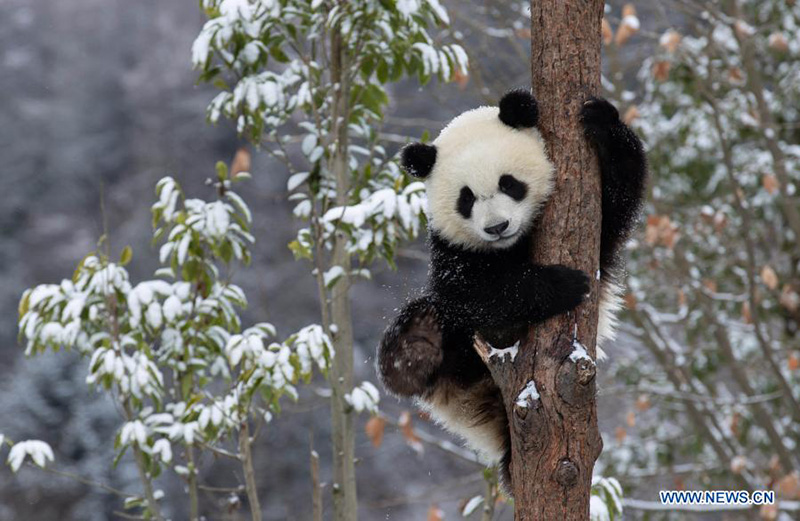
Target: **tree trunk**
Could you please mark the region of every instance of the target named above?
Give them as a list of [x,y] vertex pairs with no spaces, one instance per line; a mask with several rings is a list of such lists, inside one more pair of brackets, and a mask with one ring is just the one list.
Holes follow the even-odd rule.
[[[580,269],[591,275],[592,291],[586,302],[573,312],[553,318],[531,329],[513,364],[487,361],[503,393],[511,431],[511,469],[516,520],[588,520],[592,471],[603,446],[597,424],[595,393],[595,345],[598,314],[598,279],[601,212],[600,174],[596,156],[583,136],[579,114],[585,99],[599,92],[600,74],[602,0],[531,0],[532,36],[532,74],[533,92],[539,103],[541,133],[548,146],[548,154],[556,169],[556,189],[539,220],[531,259],[538,264],[561,264]],[[592,360],[578,357],[570,358],[577,341],[584,346]]]
[[[343,274],[331,289],[331,322],[336,328],[332,338],[335,351],[330,378],[332,390],[331,406],[334,479],[333,490],[334,521],[357,521],[357,506],[355,464],[355,418],[344,396],[353,389],[353,332],[350,293],[351,256],[346,250],[347,238],[343,232],[338,232],[335,238],[331,266],[341,266]],[[330,164],[336,178],[336,205],[343,206],[349,204],[350,175],[348,161],[349,85],[347,79],[346,53],[337,27],[331,31],[331,74],[333,82],[340,87],[336,90],[333,110],[335,150]]]

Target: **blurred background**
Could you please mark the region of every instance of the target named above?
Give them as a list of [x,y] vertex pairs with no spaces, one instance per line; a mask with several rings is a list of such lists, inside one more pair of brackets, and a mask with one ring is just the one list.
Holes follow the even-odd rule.
[[[596,473],[618,478],[625,489],[625,519],[797,519],[800,514],[800,425],[798,232],[798,96],[800,92],[800,13],[792,0],[709,2],[670,0],[659,2],[608,2],[605,27],[604,90],[647,144],[653,179],[645,218],[631,245],[626,308],[619,340],[605,348],[609,358],[600,365],[599,419],[605,445]],[[69,0],[49,1],[4,0],[0,5],[0,151],[3,186],[0,205],[0,432],[15,439],[41,438],[53,446],[58,467],[122,489],[137,487],[135,469],[125,458],[113,469],[113,435],[119,424],[113,403],[87,388],[85,366],[74,354],[49,354],[35,361],[26,360],[17,339],[17,305],[24,288],[65,278],[103,232],[103,212],[114,252],[129,243],[137,254],[129,269],[134,280],[150,277],[156,265],[149,210],[156,180],[171,174],[198,198],[214,195],[206,183],[217,160],[229,161],[242,144],[232,124],[207,125],[204,111],[217,90],[198,81],[190,63],[190,48],[205,20],[194,2]],[[465,109],[495,101],[508,88],[529,85],[529,21],[525,2],[447,1],[453,33],[470,55],[470,74],[450,84],[419,85],[411,80],[391,87],[389,117],[383,131],[390,151],[428,130],[434,136],[448,120]],[[479,466],[429,443],[418,444],[389,425],[379,448],[374,447],[360,423],[357,444],[360,518],[365,519],[426,519],[438,508],[446,519],[458,519],[466,501],[486,488]],[[320,319],[315,284],[307,264],[295,261],[287,246],[298,230],[287,195],[285,167],[253,149],[252,179],[244,195],[253,210],[256,242],[251,266],[236,277],[251,299],[245,321],[269,320],[286,333]],[[309,444],[320,453],[323,481],[330,479],[329,402],[312,385],[271,424],[255,450],[265,519],[310,519]],[[24,467],[17,475],[0,467],[0,520],[97,520],[113,518],[119,498],[70,479]],[[376,262],[371,281],[359,282],[353,292],[357,380],[375,380],[374,351],[388,319],[411,292],[424,284],[428,250],[421,240],[398,251],[396,271]],[[658,489],[774,489],[783,505],[739,512],[660,512],[656,507]],[[414,427],[424,438],[449,439],[437,426],[414,416]],[[392,418],[414,407],[385,396],[380,407]],[[227,512],[226,498],[203,497],[208,512]],[[220,462],[204,469],[209,483],[231,471]],[[180,497],[182,484],[164,476],[161,488]],[[500,504],[495,519],[512,519],[512,508]],[[173,520],[187,517],[178,503],[170,509]]]

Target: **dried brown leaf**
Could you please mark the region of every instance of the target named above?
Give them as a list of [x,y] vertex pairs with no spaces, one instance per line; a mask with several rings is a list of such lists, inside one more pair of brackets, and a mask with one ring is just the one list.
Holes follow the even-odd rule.
[[673,29],[668,29],[661,37],[659,43],[661,47],[671,54],[675,52],[680,44],[682,38],[679,32],[678,32]]
[[634,4],[630,3],[623,5],[622,14],[623,18],[629,16],[636,16],[636,9]]
[[444,512],[436,504],[432,504],[428,511],[427,517],[427,521],[444,521]]
[[790,371],[796,371],[800,366],[800,355],[796,352],[794,352],[789,355],[787,362],[788,367]]
[[398,424],[401,429],[401,432],[408,445],[418,452],[422,452],[423,447],[419,438],[414,431],[411,414],[409,411],[403,411],[398,420]]
[[605,17],[603,17],[601,24],[602,38],[604,45],[608,46],[613,42],[614,36],[613,31],[609,23]]
[[800,307],[800,296],[791,285],[785,284],[782,289],[779,301],[783,307],[792,313],[797,312]]
[[623,116],[623,122],[628,125],[629,125],[639,117],[640,113],[636,105],[631,105],[625,112]]
[[762,177],[762,184],[766,191],[771,195],[777,192],[780,187],[780,183],[775,175],[769,174],[764,174]]
[[738,437],[740,433],[740,428],[741,416],[737,411],[730,417],[729,427],[734,436]]
[[800,499],[800,474],[796,471],[786,475],[778,481],[777,488],[778,493],[782,499],[787,499],[791,500]]
[[374,416],[365,424],[365,432],[375,448],[379,448],[382,443],[386,422],[382,417]]
[[236,151],[231,167],[230,174],[231,179],[242,173],[249,173],[251,168],[251,155],[248,149],[243,146]]
[[752,324],[753,322],[752,317],[752,313],[749,301],[745,301],[742,306],[742,320],[747,324]]
[[773,32],[768,39],[768,44],[771,49],[778,52],[783,53],[787,52],[789,49],[787,38],[780,32]]
[[741,39],[746,39],[755,34],[755,28],[743,20],[737,20],[734,24],[734,29],[737,35]]
[[668,80],[671,67],[671,63],[665,60],[661,60],[654,63],[651,70],[654,78],[658,81],[662,82]]
[[469,75],[464,73],[460,69],[456,69],[453,78],[454,81],[458,86],[460,90],[464,90],[469,82]]
[[778,285],[778,277],[776,273],[773,268],[769,265],[765,265],[762,269],[760,275],[762,280],[767,287],[771,290],[775,290]]
[[623,45],[635,34],[640,30],[640,22],[636,15],[636,10],[634,4],[627,4],[623,7],[622,14],[622,19],[615,35],[615,43],[619,46]]

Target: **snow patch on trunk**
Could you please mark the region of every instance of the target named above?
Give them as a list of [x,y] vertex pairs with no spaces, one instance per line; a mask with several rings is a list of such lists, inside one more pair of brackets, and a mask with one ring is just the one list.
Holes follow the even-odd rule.
[[502,349],[498,349],[494,347],[489,344],[490,349],[489,356],[490,359],[496,356],[499,357],[502,362],[505,362],[506,358],[506,354],[510,356],[510,361],[513,362],[518,352],[520,344],[520,341],[518,341],[513,345]]
[[516,405],[520,407],[527,408],[533,401],[539,400],[540,396],[536,387],[535,382],[532,380],[527,383],[525,387],[518,396],[516,401]]

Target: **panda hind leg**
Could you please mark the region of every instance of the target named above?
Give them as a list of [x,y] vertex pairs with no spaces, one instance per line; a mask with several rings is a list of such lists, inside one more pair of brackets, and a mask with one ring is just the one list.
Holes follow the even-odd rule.
[[407,397],[420,396],[428,390],[432,377],[443,361],[442,334],[436,309],[430,297],[424,296],[407,304],[389,327],[385,331],[378,349],[377,369],[383,384],[391,392],[399,396]]

